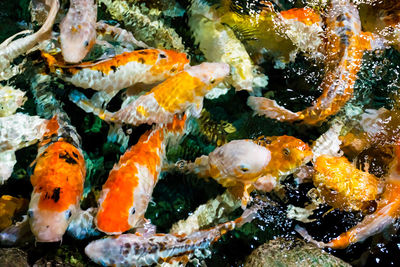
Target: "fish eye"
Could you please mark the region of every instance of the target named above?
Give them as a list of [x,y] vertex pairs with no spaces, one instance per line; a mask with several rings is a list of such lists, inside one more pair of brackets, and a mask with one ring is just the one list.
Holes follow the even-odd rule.
[[84,45],[86,48],[89,44],[88,40],[87,39],[84,43]]
[[216,83],[215,82],[215,79],[211,79],[210,82],[212,84]]
[[289,156],[290,154],[290,149],[289,148],[285,148],[283,149],[283,153],[285,156]]
[[72,214],[71,210],[67,210],[65,213],[65,216],[67,220],[72,216]]
[[34,213],[32,209],[28,210],[28,216],[29,218],[33,218],[33,214],[34,216],[33,212]]
[[246,172],[249,171],[249,168],[243,165],[239,166],[239,167],[242,172]]
[[132,208],[131,213],[132,215],[135,214],[135,208]]

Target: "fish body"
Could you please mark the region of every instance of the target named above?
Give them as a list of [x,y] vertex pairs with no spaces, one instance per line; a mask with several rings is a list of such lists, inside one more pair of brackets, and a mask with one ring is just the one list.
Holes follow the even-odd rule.
[[217,148],[207,156],[202,156],[198,158],[192,163],[188,163],[185,167],[188,171],[193,172],[200,177],[205,178],[211,177],[223,186],[231,189],[238,196],[242,197],[242,207],[246,206],[250,192],[256,188],[265,191],[271,191],[276,185],[279,178],[292,172],[302,165],[311,160],[312,154],[311,150],[307,144],[296,138],[288,136],[282,136],[278,137],[261,137],[257,140],[235,140]]
[[72,63],[78,63],[85,57],[95,43],[96,39],[97,6],[94,0],[70,0],[70,6],[67,14],[60,24],[60,40],[63,58],[64,58],[65,62]]
[[85,88],[90,88],[99,91],[106,91],[110,92],[120,90],[138,83],[151,84],[160,82],[184,69],[189,62],[185,53],[181,53],[170,50],[152,49],[145,49],[122,53],[111,58],[97,62],[87,62],[77,65],[67,66],[62,63],[57,61],[54,57],[46,53],[41,54],[46,60],[51,72],[54,72],[66,81],[78,87]]
[[[67,228],[71,218],[79,208],[79,202],[82,195],[86,171],[84,158],[78,144],[73,141],[73,138],[65,137],[59,134],[64,130],[60,125],[56,116],[48,124],[48,130],[47,137],[41,142],[39,152],[37,158],[32,164],[33,172],[30,179],[33,187],[28,213],[31,229],[38,242],[53,242],[60,241]],[[65,133],[75,130],[71,127]]]
[[158,123],[167,123],[171,122],[175,114],[183,113],[187,111],[194,116],[199,116],[202,109],[204,95],[224,79],[229,73],[229,65],[222,63],[201,63],[203,64],[191,67],[171,77],[134,101],[118,111],[113,113],[96,108],[92,105],[80,95],[70,95],[71,100],[86,111],[95,113],[102,119],[109,122],[122,123],[133,125]]
[[311,107],[299,112],[292,112],[280,106],[273,100],[260,97],[249,97],[247,104],[258,114],[262,115],[282,121],[302,121],[306,124],[314,125],[323,121],[328,117],[337,113],[352,96],[354,85],[357,78],[357,74],[360,69],[363,54],[365,50],[372,49],[373,37],[371,34],[361,32],[361,25],[359,15],[356,7],[348,1],[335,0],[331,2],[331,7],[326,18],[327,31],[326,56],[325,64],[326,66],[326,74],[319,88],[324,92]]
[[314,184],[327,203],[333,207],[350,211],[355,210],[363,210],[368,207],[371,201],[374,202],[378,195],[379,191],[379,180],[373,175],[355,168],[345,157],[335,157],[323,155],[316,159],[314,167],[315,171],[313,179]]
[[95,262],[104,266],[147,266],[171,260],[184,256],[189,256],[197,249],[203,249],[207,248],[213,243],[217,241],[226,233],[250,221],[254,218],[259,207],[253,207],[247,210],[236,220],[227,222],[205,230],[200,230],[188,235],[170,234],[154,234],[150,236],[145,236],[138,233],[134,234],[125,234],[114,237],[109,237],[91,242],[85,249],[85,253]]
[[151,130],[142,135],[137,144],[127,150],[121,157],[119,161],[110,172],[109,176],[106,182],[103,186],[99,202],[99,207],[96,219],[96,225],[99,230],[108,234],[120,234],[132,228],[140,226],[144,220],[144,216],[149,202],[151,198],[153,189],[157,183],[164,157],[167,138],[169,134],[179,134],[183,133],[186,116],[182,119],[175,118],[173,123],[151,131]]
[[296,230],[307,240],[320,247],[330,247],[336,249],[344,249],[350,245],[364,240],[369,237],[382,231],[388,226],[394,223],[400,216],[400,143],[397,143],[395,150],[395,158],[392,163],[390,172],[386,180],[384,191],[377,203],[377,207],[374,213],[368,215],[359,223],[344,233],[343,233],[336,238],[327,243],[314,240],[307,232],[306,230],[296,225]]

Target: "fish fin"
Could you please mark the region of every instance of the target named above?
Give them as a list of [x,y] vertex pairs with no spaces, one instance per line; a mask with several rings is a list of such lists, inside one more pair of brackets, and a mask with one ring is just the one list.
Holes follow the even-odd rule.
[[230,187],[228,189],[232,194],[233,195],[240,199],[241,199],[241,206],[243,210],[245,209],[248,203],[251,199],[250,194],[254,188],[255,187],[251,184],[246,184],[248,185],[241,185]]
[[275,100],[267,99],[269,98],[259,97],[249,96],[247,101],[247,105],[255,111],[255,114],[263,115],[269,118],[275,119],[281,121],[293,121],[300,120],[299,113],[295,113],[277,104]]
[[34,31],[30,30],[25,30],[20,32],[19,32],[15,34],[8,38],[0,44],[0,49],[3,49],[11,43],[16,37],[20,35],[32,33]]
[[265,192],[269,192],[273,190],[276,187],[277,183],[277,179],[271,175],[266,175],[268,176],[263,176],[257,179],[257,181],[253,184],[255,188],[256,189]]
[[14,246],[18,244],[21,244],[26,241],[34,240],[34,237],[30,229],[30,225],[29,223],[28,216],[24,215],[22,221],[18,222],[14,225],[12,225],[0,232],[0,245],[5,246]]
[[140,223],[141,226],[136,228],[135,230],[137,234],[138,234],[145,237],[150,236],[148,237],[155,235],[156,233],[156,227],[155,225],[151,223],[151,221],[145,218],[143,218],[142,223]]
[[315,245],[320,248],[328,247],[330,245],[323,242],[317,241],[311,237],[311,236],[307,231],[305,228],[301,227],[298,225],[295,226],[295,231],[299,233],[305,240]]
[[95,106],[84,94],[77,91],[78,90],[73,90],[69,95],[69,99],[79,107],[88,113],[92,113],[98,116],[103,120],[110,120],[112,117],[112,113]]

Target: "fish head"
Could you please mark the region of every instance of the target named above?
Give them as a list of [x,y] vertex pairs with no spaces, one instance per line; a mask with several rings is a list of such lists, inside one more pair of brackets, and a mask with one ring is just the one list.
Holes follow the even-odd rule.
[[76,25],[70,25],[70,23],[60,23],[60,41],[62,53],[65,62],[72,63],[79,63],[84,59],[95,43],[96,39],[96,33],[95,28],[90,25],[85,25],[88,23],[84,23]]
[[230,67],[228,64],[224,63],[212,63],[204,62],[204,63],[191,67],[186,70],[191,76],[199,78],[204,84],[208,85],[210,89],[214,87],[225,79],[225,77],[229,75],[230,71]]
[[249,140],[234,140],[218,148],[211,153],[210,152],[209,158],[211,169],[211,176],[221,183],[224,186],[234,186],[238,182],[244,184],[256,180],[262,173],[264,169],[268,164],[271,159],[271,153],[267,148],[260,146]]
[[[158,57],[150,70],[153,74],[157,74],[162,73],[166,74],[165,78],[172,76],[181,71],[189,65],[189,60],[186,53],[183,53],[172,50],[166,50],[158,49],[156,55]],[[149,62],[146,60],[146,56],[153,57],[153,54],[148,54],[144,52],[147,50],[143,50],[143,54],[142,54],[144,62]]]
[[291,136],[285,136],[261,137],[256,142],[266,147],[271,151],[271,159],[270,166],[267,167],[270,169],[279,172],[279,175],[289,174],[299,167],[305,164],[311,160],[313,155],[310,147],[306,143],[299,139]]
[[42,204],[43,200],[42,193],[33,192],[29,207],[28,213],[29,221],[32,233],[34,234],[37,242],[56,242],[61,241],[63,236],[66,231],[70,221],[77,209],[75,205],[70,205],[64,209],[50,208],[46,207]]

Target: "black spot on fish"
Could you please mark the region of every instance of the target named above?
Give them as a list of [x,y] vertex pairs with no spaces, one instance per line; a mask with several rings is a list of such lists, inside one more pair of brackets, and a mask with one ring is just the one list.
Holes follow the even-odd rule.
[[110,68],[115,72],[116,72],[117,68],[116,66],[111,66]]
[[74,152],[71,153],[75,156],[74,157],[79,159],[79,155]]
[[60,198],[60,189],[62,188],[58,187],[53,190],[53,195],[52,193],[51,199],[53,199],[56,204]]
[[338,22],[345,21],[346,20],[346,16],[344,14],[340,14],[336,19]]
[[149,54],[148,53],[147,51],[143,50],[142,50],[138,52],[138,54],[145,55]]
[[138,57],[138,62],[142,64],[146,63],[145,62],[145,61],[141,56],[139,59]]
[[65,162],[71,164],[77,164],[77,161],[66,152],[65,154],[59,154],[59,158],[61,159],[65,159]]
[[168,57],[164,54],[160,53],[159,56],[161,58],[165,58]]

